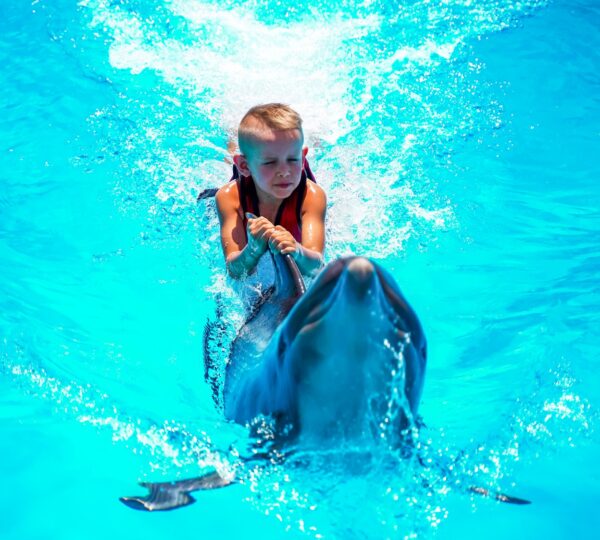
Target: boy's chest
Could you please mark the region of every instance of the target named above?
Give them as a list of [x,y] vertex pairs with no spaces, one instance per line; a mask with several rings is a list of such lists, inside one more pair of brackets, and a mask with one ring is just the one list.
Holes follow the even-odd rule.
[[[270,221],[271,223],[275,224],[279,207],[264,207],[261,205],[259,205],[258,212],[258,217],[263,217]],[[237,211],[238,214],[243,222],[245,222],[245,212],[252,212],[252,209],[245,210],[241,205]]]
[[277,203],[276,205],[270,204],[263,204],[259,202],[259,210],[260,216],[264,217],[272,223],[274,224],[278,213],[279,207],[281,203]]

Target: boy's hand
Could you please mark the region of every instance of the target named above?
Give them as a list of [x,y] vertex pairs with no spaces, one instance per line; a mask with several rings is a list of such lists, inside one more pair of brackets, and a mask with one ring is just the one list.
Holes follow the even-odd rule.
[[282,255],[289,254],[295,257],[300,251],[300,246],[291,233],[283,227],[279,225],[276,225],[270,234],[269,245],[271,251],[281,253]]
[[248,242],[248,248],[253,255],[258,256],[262,255],[266,251],[270,237],[275,228],[273,224],[270,221],[263,217],[257,217],[250,213],[245,213],[248,220],[246,229]]

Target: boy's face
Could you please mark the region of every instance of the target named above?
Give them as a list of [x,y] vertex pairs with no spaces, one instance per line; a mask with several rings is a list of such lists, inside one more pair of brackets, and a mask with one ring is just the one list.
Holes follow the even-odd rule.
[[252,140],[250,148],[246,155],[236,156],[236,164],[241,173],[245,176],[252,175],[260,201],[284,200],[291,194],[300,182],[303,165],[303,160],[308,149],[303,148],[303,137],[301,131],[296,129],[284,130],[276,130],[264,129]]

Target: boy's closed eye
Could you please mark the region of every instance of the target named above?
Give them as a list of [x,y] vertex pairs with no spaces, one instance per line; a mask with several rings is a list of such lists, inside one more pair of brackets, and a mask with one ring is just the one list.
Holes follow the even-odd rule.
[[[262,164],[265,165],[271,165],[276,163],[276,161],[274,160],[271,160],[267,161],[263,161]],[[286,161],[291,162],[298,162],[301,160],[297,158],[290,158]]]

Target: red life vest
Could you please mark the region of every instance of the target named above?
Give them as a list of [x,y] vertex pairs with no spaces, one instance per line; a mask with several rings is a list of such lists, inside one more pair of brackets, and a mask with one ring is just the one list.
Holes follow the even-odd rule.
[[[306,193],[307,178],[315,182],[315,178],[307,161],[304,159],[304,166],[302,172],[300,183],[290,195],[281,202],[275,220],[274,225],[280,225],[290,232],[297,242],[301,243],[302,237],[301,229],[302,225],[301,211]],[[255,185],[252,177],[241,176],[234,164],[232,180],[236,180],[238,188],[240,204],[243,212],[243,217],[244,231],[247,225],[246,211],[259,217],[259,203]]]

